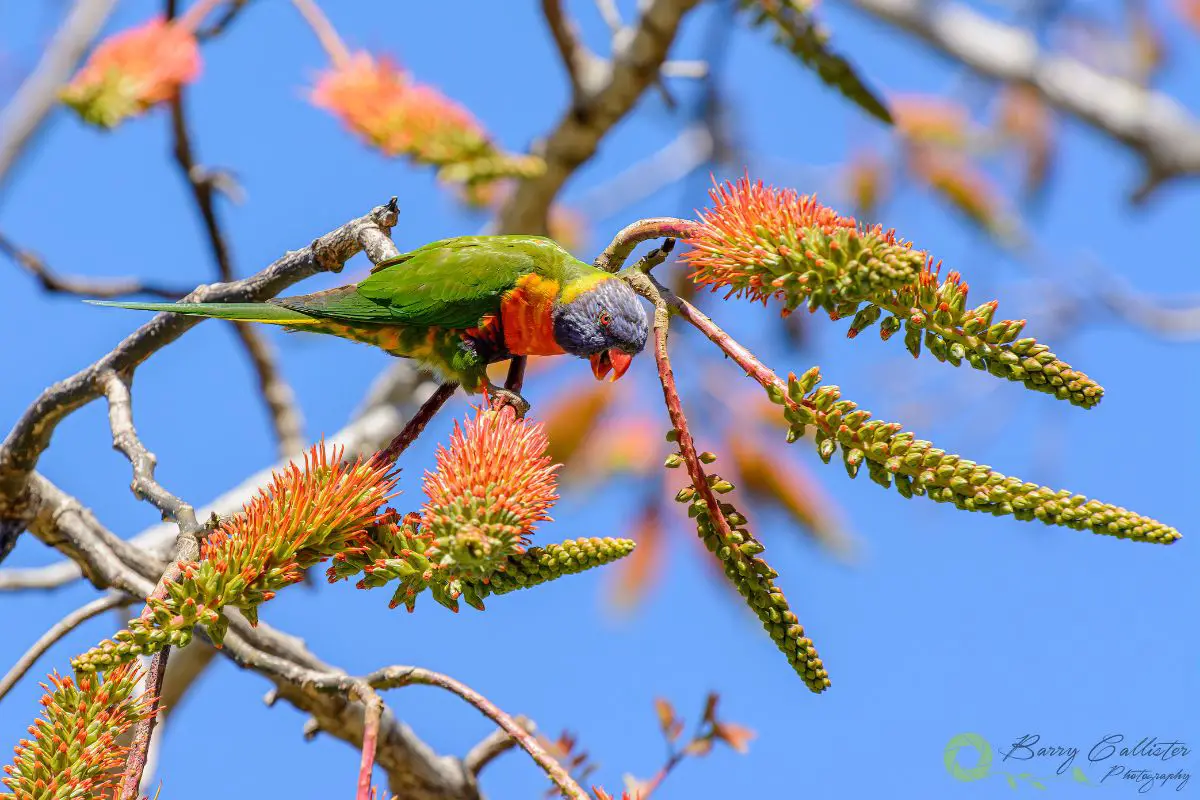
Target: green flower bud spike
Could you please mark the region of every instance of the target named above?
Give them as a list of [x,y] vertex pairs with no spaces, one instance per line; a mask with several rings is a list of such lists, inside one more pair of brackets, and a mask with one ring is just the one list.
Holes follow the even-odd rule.
[[973,309],[966,308],[969,287],[957,272],[951,271],[939,282],[940,264],[936,267],[927,264],[920,272],[915,282],[873,298],[855,312],[855,319],[846,336],[853,338],[886,310],[892,314],[881,328],[881,337],[886,340],[897,330],[902,319],[905,329],[904,343],[914,357],[920,356],[922,339],[926,349],[939,360],[959,366],[964,360],[973,367],[1001,378],[1021,383],[1030,389],[1049,394],[1083,408],[1093,408],[1103,397],[1103,388],[1086,375],[1062,361],[1044,345],[1031,338],[1018,338],[1026,325],[1024,320],[992,321],[998,302],[992,301]]
[[[1047,524],[1152,543],[1170,544],[1182,537],[1176,529],[1121,508],[1063,490],[1055,490],[1001,474],[991,468],[945,452],[905,431],[900,424],[872,420],[870,413],[843,399],[837,386],[818,387],[790,376],[786,392],[789,399],[802,395],[801,402],[785,407],[785,412],[817,428],[815,439],[820,457],[827,463],[839,445],[842,449],[846,468],[852,478],[865,463],[872,480],[886,487],[893,484],[903,496],[924,495],[938,502],[948,502],[963,510],[1009,515],[1024,521],[1039,520]],[[775,385],[773,394],[778,395],[784,387]]]
[[[812,642],[789,605],[785,595],[772,581],[778,574],[759,556],[766,548],[747,530],[745,517],[730,503],[720,502],[720,510],[732,529],[730,541],[723,541],[712,520],[705,500],[698,495],[690,503],[689,515],[696,520],[698,532],[707,549],[722,562],[724,573],[762,623],[764,629],[811,691],[821,693],[831,685],[828,674]],[[719,484],[732,486],[728,481],[718,480]]]
[[482,611],[482,600],[491,594],[500,595],[541,584],[558,578],[610,563],[630,554],[636,546],[634,541],[628,539],[595,537],[570,540],[544,547],[532,547],[525,552],[508,557],[498,570],[486,579],[472,581],[465,584],[463,599]]

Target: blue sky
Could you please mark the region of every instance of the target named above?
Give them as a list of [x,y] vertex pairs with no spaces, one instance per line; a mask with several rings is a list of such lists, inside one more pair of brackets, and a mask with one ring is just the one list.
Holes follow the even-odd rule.
[[[759,732],[746,757],[720,749],[706,761],[683,764],[657,798],[771,796],[1009,797],[1003,777],[962,784],[946,774],[942,752],[955,734],[977,732],[1000,750],[1027,733],[1085,752],[1107,735],[1200,743],[1195,544],[1162,548],[960,512],[917,499],[909,501],[795,450],[847,514],[864,553],[852,567],[833,560],[777,516],[748,511],[789,596],[826,662],[835,684],[824,696],[810,695],[754,621],[713,578],[700,550],[676,538],[667,575],[633,616],[612,613],[600,571],[492,601],[486,613],[449,614],[428,600],[412,615],[386,609],[387,594],[339,586],[291,590],[262,610],[263,619],[304,637],[316,653],[356,673],[404,662],[448,672],[550,732],[572,729],[601,766],[594,780],[615,791],[623,773],[651,776],[664,757],[651,700],[662,695],[693,719],[709,689],[721,692],[723,714]],[[881,220],[966,275],[975,298],[999,297],[1002,315],[1031,317],[1031,336],[1054,324],[1054,351],[1106,386],[1104,402],[1088,412],[926,358],[913,363],[896,343],[843,339],[845,324],[814,323],[804,352],[779,346],[774,316],[748,304],[709,305],[718,320],[746,339],[781,373],[821,363],[827,380],[882,418],[909,422],[941,447],[1030,480],[1066,487],[1194,531],[1200,419],[1192,412],[1200,385],[1195,346],[1157,341],[1096,311],[1062,338],[1062,321],[1036,318],[1042,284],[918,189],[884,208]],[[247,194],[245,204],[221,209],[243,275],[396,194],[404,210],[395,237],[401,249],[480,228],[424,170],[379,158],[304,99],[324,56],[288,3],[257,2],[233,31],[204,49],[204,75],[189,97],[201,160],[234,169]],[[135,274],[185,286],[212,280],[207,246],[170,156],[166,114],[153,113],[110,134],[96,133],[61,113],[0,198],[0,228],[64,271],[97,275]],[[471,109],[508,148],[522,148],[553,125],[566,98],[564,81],[535,3],[458,5],[452,29],[437,5],[355,2],[330,4],[332,19],[351,46],[385,51]],[[1087,291],[1085,263],[1103,263],[1144,292],[1200,295],[1191,232],[1200,195],[1194,185],[1169,185],[1140,210],[1125,200],[1140,175],[1122,148],[1067,120],[1051,191],[1030,227],[1046,256],[1038,264]],[[166,798],[207,797],[216,779],[240,795],[350,796],[359,754],[337,740],[302,741],[300,712],[260,703],[268,682],[221,659],[202,680],[165,734],[160,772]],[[186,498],[203,503],[274,460],[274,449],[247,365],[228,329],[205,323],[137,371],[133,409],[143,440],[159,455],[161,482]],[[755,32],[736,32],[722,79],[755,177],[825,194],[831,167],[883,133]],[[0,427],[6,428],[42,388],[95,360],[140,322],[138,315],[87,308],[74,298],[46,297],[23,275],[1,266]],[[40,468],[125,536],[155,522],[155,512],[128,493],[128,464],[111,450],[102,405],[92,404],[62,424]],[[336,340],[270,334],[303,407],[310,439],[341,427],[386,357]],[[962,87],[957,73],[894,32],[835,4],[822,13],[865,75],[886,91],[950,93]],[[670,142],[681,121],[650,93],[566,187],[567,202]],[[488,722],[452,696],[412,687],[390,695],[397,712],[440,752],[462,754],[489,730]],[[50,594],[0,595],[0,664],[10,664],[54,619],[95,595],[82,584]],[[539,539],[617,534],[634,515],[631,486],[618,484],[564,501]],[[8,94],[55,24],[49,9],[11,2],[0,8],[0,93]],[[686,215],[706,202],[704,179],[692,179],[593,222],[592,253],[619,227],[643,215]],[[1200,104],[1198,41],[1155,4],[1173,54],[1161,85],[1195,107]],[[484,773],[484,788],[493,797],[537,797],[546,781],[525,757],[510,753]],[[0,703],[0,739],[15,742],[38,708],[32,676]],[[420,475],[453,419],[446,414],[403,459],[405,496],[418,503]],[[53,649],[35,670],[42,674],[113,630],[99,619]],[[640,358],[627,376],[666,429],[650,358]],[[57,555],[26,536],[6,565],[48,564]],[[126,0],[109,27],[117,31],[156,12],[156,3]],[[699,52],[704,11],[692,19],[675,51],[682,57]],[[573,3],[592,42],[603,34],[591,3]],[[1130,767],[1198,769],[1195,754],[1168,764],[1127,758]],[[582,361],[554,372],[553,382],[591,380]],[[1050,777],[1060,761],[1045,758],[1011,769]],[[563,388],[548,381],[528,387],[534,405]],[[1046,791],[1069,796],[1085,789],[1058,779]],[[1110,779],[1101,788],[1114,797],[1135,791]],[[697,366],[740,377],[712,356]],[[1110,762],[1082,767],[1095,781]]]

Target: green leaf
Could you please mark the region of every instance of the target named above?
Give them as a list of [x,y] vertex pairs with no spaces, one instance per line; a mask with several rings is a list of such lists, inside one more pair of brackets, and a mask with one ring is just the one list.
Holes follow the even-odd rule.
[[1083,772],[1080,767],[1074,767],[1072,773],[1072,777],[1075,781],[1086,784],[1089,782],[1086,776]]
[[1035,779],[1031,779],[1030,782],[1031,786],[1036,789],[1043,790],[1046,788],[1045,785]]
[[1015,790],[1019,787],[1016,780],[1012,775],[1006,775],[1006,779],[1010,787]]

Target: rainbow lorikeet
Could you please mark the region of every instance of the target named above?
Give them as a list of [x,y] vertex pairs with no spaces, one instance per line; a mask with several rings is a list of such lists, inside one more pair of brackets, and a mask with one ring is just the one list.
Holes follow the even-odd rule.
[[515,356],[569,354],[590,359],[597,380],[612,372],[614,381],[627,372],[633,356],[643,350],[648,336],[647,316],[632,288],[614,275],[580,261],[551,239],[526,234],[445,238],[375,265],[368,277],[359,283],[300,296],[277,298],[261,303],[153,303],[88,301],[98,305],[281,325],[290,330],[319,332],[373,345],[393,355],[417,360],[472,393],[485,389],[503,395],[511,394],[489,384],[486,365]]

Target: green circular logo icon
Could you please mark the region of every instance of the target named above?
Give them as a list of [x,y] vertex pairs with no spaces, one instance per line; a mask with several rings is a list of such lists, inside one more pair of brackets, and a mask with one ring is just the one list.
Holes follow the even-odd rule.
[[[982,736],[972,733],[958,734],[948,742],[944,752],[944,763],[947,770],[955,779],[966,782],[975,781],[983,778],[988,775],[993,758],[993,754],[990,745]],[[958,761],[959,751],[965,748],[974,749],[978,754],[978,760],[975,766],[968,768],[963,767]]]

